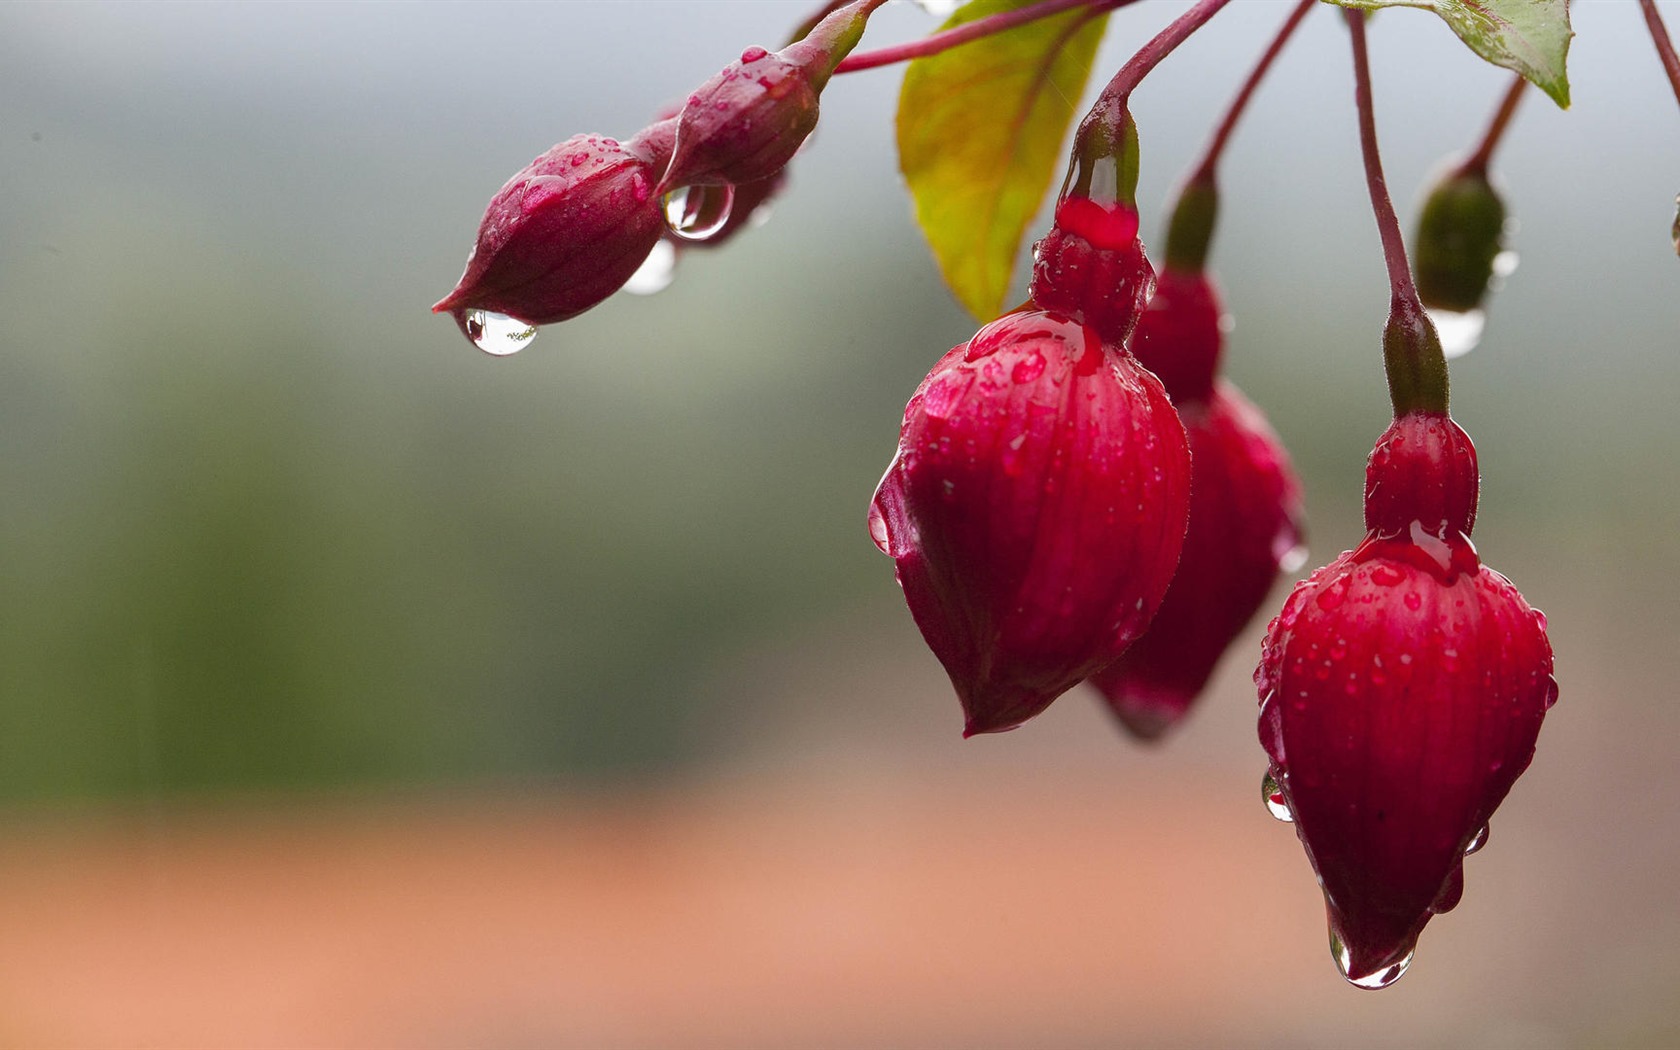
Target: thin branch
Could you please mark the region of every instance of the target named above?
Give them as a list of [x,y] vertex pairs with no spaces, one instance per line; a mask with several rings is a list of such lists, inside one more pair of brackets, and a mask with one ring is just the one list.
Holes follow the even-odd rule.
[[1239,120],[1253,94],[1275,60],[1308,12],[1319,5],[1319,0],[1302,0],[1291,12],[1235,97],[1200,162],[1189,181],[1212,183],[1215,177],[1215,168],[1229,137]]
[[1396,418],[1412,412],[1447,413],[1448,404],[1448,376],[1444,355],[1432,322],[1424,311],[1412,277],[1398,220],[1386,186],[1377,142],[1363,11],[1343,10],[1350,32],[1355,72],[1355,90],[1361,146],[1369,193],[1383,248],[1391,289],[1391,305],[1383,341],[1385,373]]
[[846,73],[869,69],[931,55],[1022,25],[1081,7],[1088,7],[1098,12],[1114,9],[1135,0],[1041,0],[1041,2],[978,19],[908,42],[848,56],[836,69],[835,73]]
[[1660,58],[1675,94],[1677,102],[1680,102],[1680,57],[1677,57],[1674,46],[1653,0],[1640,0],[1643,13]]
[[1514,77],[1477,148],[1459,169],[1461,174],[1479,174],[1485,177],[1493,154],[1508,127],[1527,84],[1526,78],[1519,74]]

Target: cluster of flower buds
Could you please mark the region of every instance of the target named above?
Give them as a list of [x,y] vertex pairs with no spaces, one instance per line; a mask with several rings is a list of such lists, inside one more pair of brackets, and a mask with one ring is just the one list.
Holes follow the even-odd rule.
[[1182,547],[1189,502],[1189,454],[1185,433],[1159,380],[1135,361],[1124,344],[1153,285],[1153,273],[1137,238],[1135,140],[1125,121],[1087,122],[1077,139],[1075,168],[1057,206],[1055,228],[1039,243],[1030,304],[989,324],[937,362],[906,407],[898,448],[870,507],[871,532],[878,546],[893,558],[907,602],[921,633],[950,676],[965,712],[965,735],[1011,729],[1042,711],[1055,698],[1113,661],[1146,629],[1167,590]]
[[451,314],[471,341],[491,353],[511,353],[531,338],[538,326],[566,320],[592,307],[626,285],[663,241],[720,242],[735,233],[783,183],[786,165],[817,124],[819,95],[839,63],[859,41],[869,14],[885,0],[856,0],[833,8],[794,42],[776,53],[754,46],[691,94],[679,111],[654,122],[626,143],[596,135],[580,135],[556,145],[510,179],[490,201],[462,279],[432,310]]
[[1480,481],[1475,450],[1466,433],[1444,413],[1415,411],[1400,415],[1380,438],[1369,460],[1365,492],[1366,540],[1298,585],[1268,630],[1255,680],[1262,702],[1258,734],[1271,760],[1264,791],[1275,815],[1292,822],[1324,889],[1333,955],[1346,978],[1363,987],[1384,987],[1404,973],[1424,924],[1458,904],[1463,888],[1463,858],[1485,842],[1490,817],[1532,758],[1542,718],[1558,695],[1544,615],[1531,608],[1506,578],[1483,565],[1470,541]]

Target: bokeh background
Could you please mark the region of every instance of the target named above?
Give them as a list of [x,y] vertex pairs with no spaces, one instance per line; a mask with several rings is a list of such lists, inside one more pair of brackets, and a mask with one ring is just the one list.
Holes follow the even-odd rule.
[[[570,2],[539,4],[4,4],[0,14],[0,1042],[10,1045],[959,1046],[1671,1046],[1680,1043],[1680,763],[1675,763],[1680,268],[1667,234],[1680,181],[1680,116],[1631,1],[1577,2],[1572,112],[1530,93],[1501,154],[1522,266],[1493,301],[1484,344],[1453,367],[1455,413],[1477,440],[1485,473],[1479,549],[1549,613],[1562,691],[1532,768],[1499,813],[1459,910],[1429,928],[1411,974],[1381,995],[1347,989],[1328,959],[1318,891],[1294,836],[1261,810],[1252,685],[1257,632],[1237,644],[1195,718],[1161,748],[1134,745],[1078,690],[1017,733],[962,742],[958,707],[863,525],[907,395],[939,353],[974,330],[944,290],[912,222],[891,151],[898,68],[840,77],[772,220],[720,253],[690,253],[663,294],[615,298],[506,359],[484,357],[426,308],[455,282],[488,196],[531,156],[578,130],[627,136],[752,42],[774,45],[806,12],[801,2]],[[1230,149],[1215,260],[1235,318],[1228,371],[1269,413],[1306,479],[1315,566],[1357,541],[1362,462],[1387,413],[1377,342],[1388,293],[1359,169],[1345,31],[1328,11],[1308,19]],[[1425,12],[1382,13],[1372,27],[1379,127],[1404,222],[1428,173],[1477,134],[1506,82]],[[1146,228],[1288,4],[1238,0],[1138,91]],[[1184,5],[1162,1],[1113,15],[1099,78]],[[926,33],[932,17],[898,0],[877,15],[865,47]]]

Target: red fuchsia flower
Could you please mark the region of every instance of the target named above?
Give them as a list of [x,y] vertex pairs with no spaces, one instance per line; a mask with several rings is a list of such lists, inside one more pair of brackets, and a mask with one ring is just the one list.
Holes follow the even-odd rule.
[[1156,739],[1181,720],[1205,686],[1218,661],[1260,607],[1285,561],[1296,556],[1301,539],[1301,490],[1284,449],[1261,413],[1233,385],[1215,377],[1222,349],[1222,311],[1213,284],[1202,270],[1187,271],[1170,265],[1161,273],[1156,291],[1140,321],[1132,345],[1137,360],[1160,377],[1186,428],[1191,454],[1191,504],[1185,544],[1175,578],[1150,629],[1121,659],[1091,678],[1121,723],[1140,739]]
[[1423,926],[1461,899],[1464,855],[1481,847],[1491,815],[1532,758],[1541,721],[1558,694],[1544,616],[1530,607],[1506,578],[1482,565],[1469,539],[1476,511],[1478,480],[1475,450],[1468,436],[1443,412],[1411,411],[1398,418],[1378,442],[1367,467],[1365,541],[1298,585],[1269,629],[1255,678],[1262,702],[1258,733],[1271,761],[1266,793],[1275,813],[1293,822],[1324,891],[1333,953],[1345,977],[1361,987],[1383,987],[1404,972]]
[[661,190],[690,185],[727,184],[740,185],[772,178],[787,164],[817,125],[820,94],[836,67],[861,39],[869,14],[885,0],[859,0],[836,10],[817,23],[804,38],[776,52],[753,46],[690,95],[679,116],[675,153],[662,181]]
[[1182,542],[1188,502],[1188,453],[1182,428],[1157,380],[1119,347],[1104,342],[1090,326],[1053,314],[1030,309],[1004,316],[946,355],[921,384],[906,408],[898,451],[881,482],[869,512],[872,538],[896,563],[897,576],[921,633],[952,679],[966,714],[965,736],[1011,729],[1043,710],[1056,697],[1119,655],[1146,628],[1170,582]]
[[463,276],[454,290],[431,309],[452,314],[469,338],[479,342],[484,313],[504,314],[532,326],[562,321],[588,310],[620,288],[644,261],[665,228],[655,186],[664,160],[654,139],[641,135],[625,144],[598,135],[578,135],[552,148],[510,179],[490,201]]

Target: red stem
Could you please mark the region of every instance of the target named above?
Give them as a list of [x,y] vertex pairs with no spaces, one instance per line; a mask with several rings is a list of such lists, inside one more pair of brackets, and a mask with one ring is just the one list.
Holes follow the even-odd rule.
[[1370,198],[1384,253],[1391,289],[1391,311],[1384,334],[1385,366],[1395,417],[1418,411],[1446,414],[1448,399],[1446,361],[1433,326],[1424,311],[1412,278],[1402,234],[1383,174],[1376,133],[1363,10],[1343,10],[1350,30],[1355,74],[1355,92],[1362,152]]
[[1680,57],[1677,57],[1674,46],[1653,0],[1640,0],[1644,16],[1660,58],[1675,94],[1677,102],[1680,102]]
[[1319,5],[1319,0],[1302,0],[1287,18],[1235,97],[1207,149],[1203,159],[1188,181],[1212,184],[1215,179],[1215,168],[1229,137],[1237,124],[1250,99],[1272,64],[1307,13]]
[[837,66],[835,73],[846,73],[868,69],[935,54],[978,39],[1076,8],[1089,7],[1096,11],[1111,10],[1133,0],[1042,0],[1035,4],[985,17],[940,31],[920,39],[849,56]]
[[1105,88],[1092,109],[1093,114],[1117,103],[1123,109],[1132,90],[1157,64],[1229,2],[1229,0],[1199,0],[1193,7],[1171,23],[1135,53],[1120,69]]
[[1460,175],[1477,175],[1486,176],[1492,155],[1502,138],[1524,93],[1527,80],[1520,74],[1513,78],[1513,82],[1505,94],[1480,143],[1475,151],[1458,169]]

